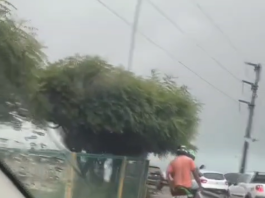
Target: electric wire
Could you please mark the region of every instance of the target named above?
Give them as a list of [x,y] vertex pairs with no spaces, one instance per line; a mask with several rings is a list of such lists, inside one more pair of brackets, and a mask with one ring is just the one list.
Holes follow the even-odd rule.
[[201,7],[199,3],[193,0],[191,0],[193,3],[202,13],[209,21],[214,28],[222,35],[231,48],[235,50],[238,55],[244,60],[245,59],[241,52],[238,49],[233,43],[227,34],[225,34],[225,33],[219,26],[205,10]]
[[[156,47],[162,51],[170,57],[170,58],[184,67],[199,78],[211,87],[217,91],[233,101],[234,102],[238,103],[238,101],[220,89],[205,79],[196,72],[182,62],[180,61],[170,52],[155,42],[150,38],[138,30],[137,31],[138,33],[149,42]],[[104,7],[108,10],[114,15],[120,19],[129,26],[132,26],[132,24],[123,17],[116,12],[116,11],[111,8],[106,4],[100,0],[95,0],[98,2]]]
[[174,21],[167,15],[154,3],[150,0],[147,0],[148,3],[160,14],[167,20],[180,32],[185,36],[188,38],[199,48],[207,55],[221,68],[225,71],[232,77],[237,81],[242,81],[239,78],[230,71],[219,61],[207,52],[195,39],[191,37]]

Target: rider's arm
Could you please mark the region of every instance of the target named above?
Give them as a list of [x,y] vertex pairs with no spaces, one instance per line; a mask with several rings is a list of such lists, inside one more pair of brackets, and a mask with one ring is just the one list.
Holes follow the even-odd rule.
[[191,173],[192,171],[193,176],[197,183],[199,187],[203,187],[201,185],[199,173],[198,169],[197,169],[195,164],[193,160],[190,161]]
[[198,167],[196,168],[200,178],[202,175],[199,168]]
[[172,181],[173,180],[172,176],[173,172],[172,162],[170,162],[169,166],[168,166],[166,174],[167,180]]

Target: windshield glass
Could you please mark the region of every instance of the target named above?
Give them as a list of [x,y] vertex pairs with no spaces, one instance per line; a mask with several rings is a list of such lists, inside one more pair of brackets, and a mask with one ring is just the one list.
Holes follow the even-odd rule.
[[224,180],[224,175],[223,174],[215,173],[204,173],[203,176],[208,179],[219,180]]
[[250,181],[252,177],[252,175],[248,174],[240,174],[238,178],[237,184],[238,183],[246,183],[250,182]]
[[[227,175],[229,182],[225,182],[223,173],[244,173],[250,170],[264,170],[263,147],[265,140],[263,119],[265,114],[264,100],[265,96],[264,80],[265,46],[265,0],[247,1],[177,0],[0,0],[0,160],[6,163],[18,180],[37,198],[162,198],[176,197],[173,191],[183,184],[188,190],[195,181],[192,174],[199,173],[203,189],[220,184],[222,193],[229,194],[228,185],[235,185],[239,182],[251,182],[247,176]],[[253,182],[264,182],[263,176],[258,176]],[[202,164],[206,165],[203,169],[197,170]],[[263,191],[260,184],[257,190]]]
[[265,173],[259,173],[255,174],[255,175],[252,180],[251,182],[254,183],[261,183],[265,184]]
[[[75,194],[75,197],[84,197],[89,193],[93,197],[112,195],[117,196],[120,181],[120,177],[123,177],[125,183],[123,187],[123,194],[137,194],[136,190],[141,182],[141,186],[144,181],[141,175],[147,174],[147,161],[135,158],[130,158],[92,155],[84,154],[72,154],[68,152],[48,151],[27,151],[6,149],[2,149],[1,154],[2,158],[16,176],[30,191],[37,198],[47,197],[62,198]],[[91,176],[88,164],[94,163],[93,170],[94,175]],[[83,166],[82,172],[76,168],[76,162],[79,163],[82,168]],[[113,184],[113,180],[118,183]],[[74,187],[76,191],[72,191]]]

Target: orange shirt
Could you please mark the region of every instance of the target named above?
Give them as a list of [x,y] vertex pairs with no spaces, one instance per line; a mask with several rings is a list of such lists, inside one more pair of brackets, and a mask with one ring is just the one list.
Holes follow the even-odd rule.
[[175,187],[178,186],[186,187],[187,188],[191,188],[192,186],[192,170],[193,172],[196,168],[194,161],[190,158],[186,156],[182,155],[184,156],[179,156],[174,159],[169,165],[167,172],[172,176],[174,183]]

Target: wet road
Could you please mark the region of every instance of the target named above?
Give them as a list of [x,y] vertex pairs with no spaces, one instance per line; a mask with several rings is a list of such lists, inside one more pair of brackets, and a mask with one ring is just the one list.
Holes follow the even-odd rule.
[[[164,187],[161,192],[155,193],[157,194],[152,195],[152,198],[172,198],[172,196],[171,195],[168,187]],[[223,196],[219,195],[209,192],[205,192],[202,194],[202,198],[223,198]]]

